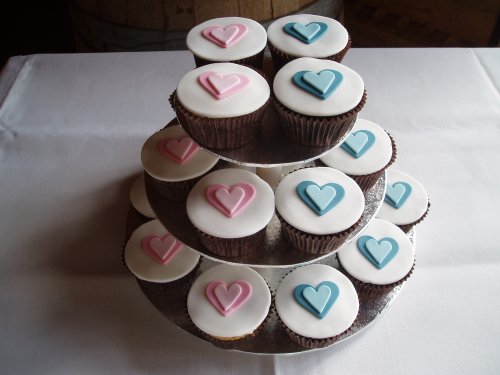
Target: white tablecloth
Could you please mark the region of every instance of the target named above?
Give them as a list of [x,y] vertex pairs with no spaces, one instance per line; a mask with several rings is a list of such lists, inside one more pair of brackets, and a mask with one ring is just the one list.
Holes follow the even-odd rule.
[[399,155],[394,167],[413,175],[426,186],[432,203],[430,215],[417,229],[417,269],[395,302],[375,324],[361,334],[329,349],[295,356],[262,356],[224,352],[179,330],[148,302],[130,275],[121,266],[119,254],[124,238],[124,223],[129,204],[128,193],[134,177],[141,171],[140,150],[145,139],[175,116],[167,100],[180,77],[195,66],[188,52],[170,52],[60,55],[39,55],[11,58],[0,77],[0,374],[133,374],[137,373],[216,374],[230,373],[327,374],[500,374],[500,239],[498,217],[500,203],[500,49],[352,49],[343,62],[360,73],[365,81],[369,101],[359,116],[379,123],[395,137]]

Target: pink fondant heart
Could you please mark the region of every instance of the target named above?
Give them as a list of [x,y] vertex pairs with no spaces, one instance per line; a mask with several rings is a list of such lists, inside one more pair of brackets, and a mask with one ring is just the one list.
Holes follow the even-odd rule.
[[248,183],[243,182],[235,184],[230,187],[226,186],[227,185],[216,184],[208,186],[206,190],[206,198],[211,205],[212,205],[225,215],[231,218],[235,217],[241,213],[255,197],[256,191],[254,186]]
[[252,287],[247,281],[239,280],[232,282],[228,287],[226,283],[217,279],[207,284],[205,291],[206,296],[209,301],[221,315],[226,316],[234,312],[248,300],[252,293]]
[[250,83],[250,79],[246,76],[239,74],[232,74],[223,76],[222,74],[212,71],[208,71],[203,73],[198,77],[198,81],[203,88],[218,100],[234,95],[242,90]]
[[174,139],[170,138],[164,139],[158,142],[158,149],[160,153],[168,157],[179,164],[183,164],[187,162],[193,156],[197,153],[200,148],[190,137],[184,137],[179,139]]
[[168,264],[171,260],[177,253],[182,247],[182,243],[170,234],[168,233],[161,237],[155,235],[151,235],[144,237],[141,241],[141,246],[144,252],[156,261],[162,264]]
[[202,34],[205,38],[209,40],[215,44],[223,48],[227,48],[232,46],[239,42],[248,32],[248,26],[241,24],[232,24],[223,28],[218,26],[209,26],[202,30]]

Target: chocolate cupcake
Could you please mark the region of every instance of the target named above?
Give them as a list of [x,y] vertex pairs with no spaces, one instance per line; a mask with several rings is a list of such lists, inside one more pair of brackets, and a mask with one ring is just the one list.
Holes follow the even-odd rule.
[[377,181],[384,173],[387,168],[396,160],[396,147],[394,141],[385,130],[376,124],[370,121],[358,118],[350,134],[342,144],[320,158],[320,164],[337,169],[345,173],[356,181],[365,194]]
[[178,296],[187,293],[199,267],[200,259],[199,254],[180,242],[166,230],[158,220],[153,220],[142,225],[135,230],[127,242],[124,251],[124,259],[127,267],[135,277],[141,288],[148,295]]
[[130,200],[133,208],[139,213],[146,218],[155,219],[156,215],[153,210],[149,202],[146,194],[145,185],[145,181],[144,174],[141,174],[135,181],[130,191]]
[[275,195],[276,209],[281,223],[283,236],[293,247],[310,254],[325,254],[336,250],[358,226],[365,207],[364,195],[356,182],[340,171],[328,167],[303,168],[291,173],[282,179],[276,188]]
[[172,95],[170,99],[171,104],[177,115],[179,122],[189,135],[198,143],[204,147],[211,149],[230,149],[239,147],[249,142],[257,135],[262,118],[269,102],[270,89],[266,79],[254,70],[245,66],[229,63],[219,63],[206,65],[188,72],[179,82],[176,90]]
[[275,299],[276,311],[289,337],[296,343],[302,347],[311,349],[329,346],[338,340],[344,332],[348,331],[357,317],[359,309],[359,301],[357,293],[351,281],[343,274],[331,266],[319,264],[313,264],[297,268],[283,279],[277,289]]
[[201,149],[195,141],[187,135],[185,131],[178,125],[174,125],[159,131],[152,135],[144,144],[141,153],[141,159],[145,172],[152,181],[156,189],[166,198],[173,201],[185,201],[189,192],[196,182],[207,173],[220,165],[219,157]]
[[187,303],[188,314],[195,326],[209,338],[228,341],[239,340],[254,334],[267,319],[271,303],[271,293],[265,281],[260,274],[248,267],[221,264],[213,267],[201,274],[193,284],[188,294]]
[[268,45],[271,52],[276,71],[292,60],[302,57],[311,57],[331,60],[340,62],[350,47],[351,43],[347,30],[337,21],[331,18],[317,15],[303,14],[298,14],[280,18],[272,23],[267,30],[268,40]]
[[261,69],[263,60],[263,56],[267,41],[267,35],[265,29],[257,22],[248,18],[236,17],[226,17],[207,20],[191,29],[187,36],[186,43],[189,50],[193,53],[195,61],[197,67],[217,62],[230,62],[248,65]]
[[388,221],[398,226],[406,233],[423,220],[427,215],[430,205],[427,193],[423,185],[414,178],[407,174],[391,168],[386,171],[386,193],[381,207],[377,214],[377,217]]
[[249,253],[261,244],[265,237],[266,228],[274,213],[274,195],[270,186],[255,174],[245,170],[233,168],[228,168],[212,172],[201,179],[194,187],[187,198],[186,209],[189,219],[196,228],[200,239],[204,246],[211,252],[222,257],[236,257],[245,255]]
[[353,278],[353,282],[359,293],[377,294],[389,290],[401,284],[409,278],[412,272],[415,260],[413,246],[408,237],[400,228],[388,221],[376,218],[352,241],[343,247],[337,254],[338,259],[343,270]]
[[310,58],[299,58],[285,65],[276,75],[273,82],[273,100],[276,107],[281,127],[286,136],[298,143],[310,146],[323,146],[328,145],[335,146],[352,129],[358,113],[364,105],[366,100],[363,80],[354,70],[333,61]]

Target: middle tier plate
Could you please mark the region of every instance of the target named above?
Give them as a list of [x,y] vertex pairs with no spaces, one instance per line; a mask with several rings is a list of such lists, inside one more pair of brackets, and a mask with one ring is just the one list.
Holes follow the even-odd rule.
[[[149,175],[145,172],[145,182],[148,199],[159,220],[174,236],[187,245],[207,258],[216,261],[231,264],[236,264],[259,268],[278,267],[290,267],[310,263],[329,256],[335,252],[319,255],[308,254],[295,249],[284,239],[281,233],[281,226],[276,214],[267,227],[265,241],[257,250],[245,256],[236,258],[227,258],[216,256],[206,249],[198,238],[197,231],[188,218],[184,203],[174,202],[165,199],[154,186]],[[364,229],[369,222],[375,217],[383,201],[386,185],[385,173],[365,195],[365,207],[361,219],[361,223],[357,229],[351,233],[346,242],[348,242]]]

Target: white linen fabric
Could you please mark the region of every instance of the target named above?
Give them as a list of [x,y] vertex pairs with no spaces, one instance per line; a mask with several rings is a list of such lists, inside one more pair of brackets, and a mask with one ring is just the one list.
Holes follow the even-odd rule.
[[432,205],[428,219],[417,226],[416,271],[393,304],[372,327],[352,339],[328,349],[292,356],[260,356],[222,351],[178,329],[150,304],[120,262],[130,186],[141,170],[140,153],[143,142],[175,116],[167,100],[179,80],[195,64],[189,52],[123,53],[25,56],[11,58],[0,76],[0,374],[138,374],[142,373],[223,374],[275,373],[280,374],[494,374],[500,370],[498,347],[500,343],[500,261],[498,221],[500,201],[500,49],[351,49],[343,62],[363,76],[369,98],[360,116],[382,125],[396,140],[399,155],[394,167],[415,177],[426,186]]

